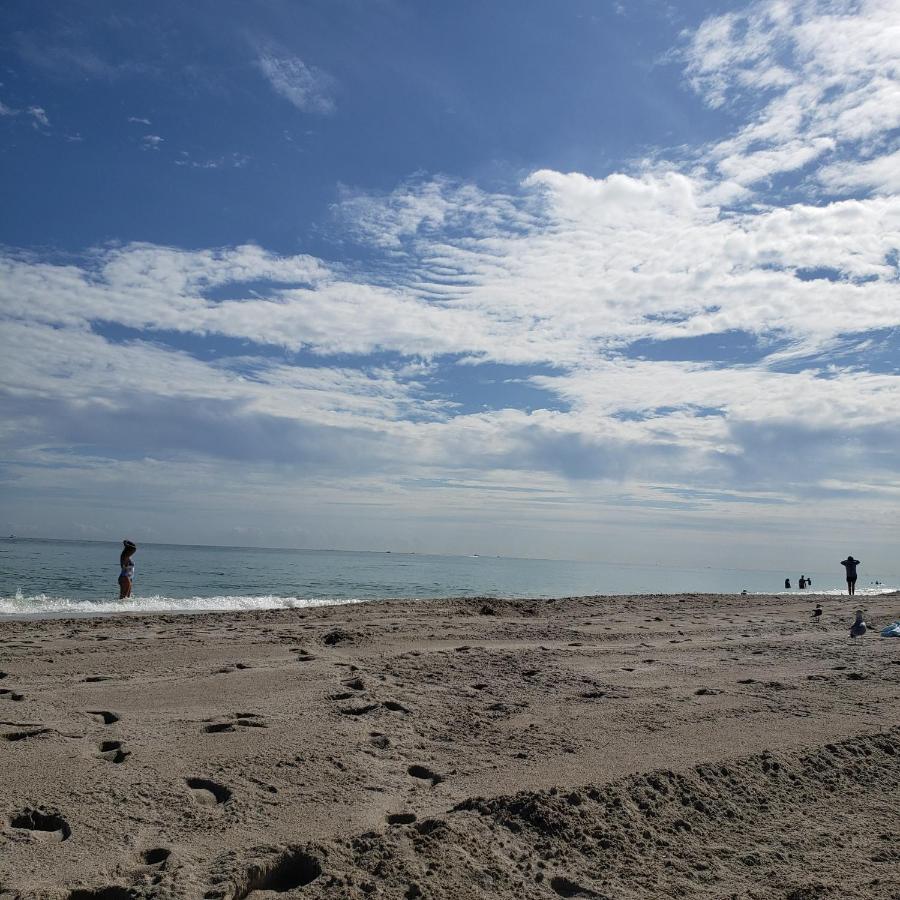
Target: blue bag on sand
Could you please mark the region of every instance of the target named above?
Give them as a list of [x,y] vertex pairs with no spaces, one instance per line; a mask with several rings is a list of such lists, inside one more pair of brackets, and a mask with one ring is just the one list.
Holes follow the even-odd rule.
[[897,621],[884,628],[880,633],[882,637],[900,637],[900,621]]

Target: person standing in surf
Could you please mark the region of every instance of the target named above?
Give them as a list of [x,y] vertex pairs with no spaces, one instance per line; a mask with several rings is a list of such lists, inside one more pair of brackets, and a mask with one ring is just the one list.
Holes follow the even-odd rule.
[[857,571],[856,567],[860,564],[860,560],[856,559],[849,553],[848,558],[840,562],[845,567],[846,573],[846,578],[848,589],[848,594],[851,596],[855,594],[855,587],[857,579]]
[[120,592],[119,599],[122,600],[130,597],[132,592],[134,573],[135,567],[132,558],[137,549],[136,545],[133,541],[127,540],[123,540],[124,547],[120,555],[120,574],[118,579],[118,583]]

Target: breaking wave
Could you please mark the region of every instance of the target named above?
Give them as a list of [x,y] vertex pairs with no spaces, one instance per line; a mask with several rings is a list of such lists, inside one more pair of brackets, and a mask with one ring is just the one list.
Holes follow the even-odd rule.
[[28,596],[19,591],[13,596],[0,597],[0,615],[45,617],[60,616],[87,616],[107,614],[225,612],[279,609],[298,609],[367,602],[363,598],[296,597],[231,595],[177,598],[156,595],[133,597],[123,602],[115,599],[90,600],[40,594]]

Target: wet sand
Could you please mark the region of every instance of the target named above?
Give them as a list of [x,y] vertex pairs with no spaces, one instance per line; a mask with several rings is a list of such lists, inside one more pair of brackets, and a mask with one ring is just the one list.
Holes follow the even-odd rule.
[[[197,615],[147,615],[0,624],[0,897],[118,900],[122,898],[533,898],[586,897],[896,898],[900,889],[900,640],[848,637],[854,603],[811,593],[804,597],[698,595],[560,599],[555,601],[393,601],[305,610]],[[859,598],[870,623],[881,626],[900,615],[900,594]],[[817,600],[825,608],[821,625],[809,616]]]

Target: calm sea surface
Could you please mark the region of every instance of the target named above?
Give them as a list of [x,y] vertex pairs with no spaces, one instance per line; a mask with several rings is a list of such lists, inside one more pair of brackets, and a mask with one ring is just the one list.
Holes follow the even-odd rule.
[[[191,611],[283,608],[364,601],[379,598],[435,598],[455,596],[552,597],[577,595],[692,592],[727,593],[781,592],[786,573],[706,568],[684,569],[566,561],[361,552],[282,550],[154,544],[142,544],[137,552],[134,597],[124,605],[117,601],[119,543],[17,539],[0,540],[0,615],[30,615],[91,614],[130,611]],[[862,569],[858,591],[883,591],[900,583],[900,577],[887,573],[865,573]],[[809,572],[816,591],[840,591],[840,565],[835,572]],[[788,573],[795,585],[799,573]]]

